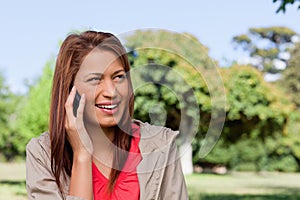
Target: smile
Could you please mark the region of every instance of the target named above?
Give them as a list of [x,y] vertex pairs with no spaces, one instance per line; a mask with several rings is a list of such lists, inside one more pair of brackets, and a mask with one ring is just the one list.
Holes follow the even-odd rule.
[[119,105],[116,104],[112,104],[114,105],[95,105],[99,108],[108,109],[113,109],[117,107]]
[[106,103],[104,104],[96,104],[95,106],[103,113],[108,115],[112,115],[116,113],[117,111],[118,113],[119,107],[119,103],[108,104]]

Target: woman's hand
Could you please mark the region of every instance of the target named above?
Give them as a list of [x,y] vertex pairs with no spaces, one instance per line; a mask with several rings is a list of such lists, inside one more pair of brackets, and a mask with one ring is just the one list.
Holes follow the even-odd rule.
[[85,94],[82,94],[81,98],[77,112],[77,117],[74,116],[73,109],[73,104],[76,92],[76,89],[74,85],[69,95],[65,104],[66,116],[65,122],[65,126],[67,133],[67,138],[70,143],[75,156],[92,156],[93,152],[93,146],[90,138],[86,130],[83,119],[83,113],[86,99],[85,98]]
[[69,195],[79,197],[83,199],[91,200],[93,199],[92,176],[92,162],[93,146],[89,136],[84,125],[83,117],[83,113],[85,104],[85,96],[83,93],[77,111],[77,117],[74,116],[73,109],[73,103],[76,92],[75,85],[71,91],[65,104],[66,113],[65,126],[67,133],[67,138],[70,143],[72,147],[74,157],[73,158],[73,163],[72,167],[71,178],[69,188]]

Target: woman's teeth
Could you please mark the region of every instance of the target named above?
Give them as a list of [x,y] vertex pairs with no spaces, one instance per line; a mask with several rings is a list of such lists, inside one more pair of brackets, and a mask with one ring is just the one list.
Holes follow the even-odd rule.
[[105,109],[113,109],[117,107],[117,104],[113,104],[115,105],[97,105],[97,107]]

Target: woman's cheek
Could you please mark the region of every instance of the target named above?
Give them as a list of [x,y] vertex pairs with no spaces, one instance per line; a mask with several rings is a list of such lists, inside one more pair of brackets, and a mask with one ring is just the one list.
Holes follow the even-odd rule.
[[84,109],[85,114],[88,115],[92,115],[90,114],[96,115],[94,114],[95,112],[95,104],[94,95],[88,94],[90,93],[85,93],[86,97],[86,103]]
[[127,98],[125,97],[129,96],[133,94],[129,94],[129,92],[128,83],[126,82],[122,84],[119,84],[116,88],[118,92],[120,95],[121,96],[124,98]]

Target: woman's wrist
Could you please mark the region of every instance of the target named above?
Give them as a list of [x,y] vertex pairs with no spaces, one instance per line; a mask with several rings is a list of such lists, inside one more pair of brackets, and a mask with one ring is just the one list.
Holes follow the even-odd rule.
[[92,155],[85,150],[79,150],[74,152],[73,153],[73,162],[91,162],[92,160]]
[[72,196],[80,197],[83,199],[92,200],[93,198],[92,174],[92,155],[87,151],[84,149],[80,150],[77,150],[73,152],[73,162],[72,171],[69,189],[69,195]]

